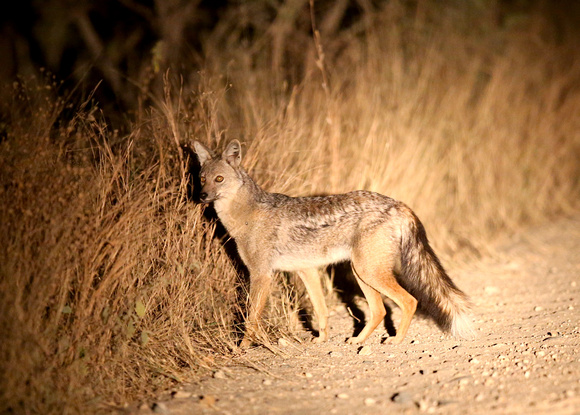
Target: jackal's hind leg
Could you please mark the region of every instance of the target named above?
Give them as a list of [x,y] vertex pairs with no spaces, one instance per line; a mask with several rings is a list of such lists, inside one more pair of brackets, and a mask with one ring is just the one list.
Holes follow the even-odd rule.
[[393,229],[389,228],[388,224],[362,236],[353,249],[352,264],[353,270],[369,303],[371,318],[359,336],[352,340],[352,342],[362,342],[376,327],[384,316],[384,305],[380,298],[381,294],[393,300],[402,311],[402,317],[395,338],[388,338],[388,343],[398,344],[402,342],[407,332],[417,307],[417,300],[398,283],[395,277],[394,272],[400,252],[397,246],[388,242],[392,236]]
[[[388,338],[386,343],[395,344],[400,344],[405,337],[417,307],[417,300],[402,287],[398,283],[395,277],[391,271],[386,271],[383,269],[378,271],[369,279],[372,287],[379,297],[382,294],[394,301],[401,310],[402,314],[401,321],[397,330],[396,336]],[[364,282],[361,286],[371,309],[371,317],[373,314],[373,307],[364,288]],[[384,305],[381,298],[380,307],[377,307],[377,312],[384,312]],[[363,280],[359,276],[359,283]],[[381,317],[383,319],[384,313]]]
[[263,311],[270,293],[271,285],[271,276],[261,274],[257,276],[251,273],[250,278],[250,300],[248,317],[246,321],[245,333],[240,345],[241,348],[247,348],[251,346],[252,342],[256,341],[258,336],[261,317]]
[[417,300],[395,281],[392,283],[384,290],[385,295],[392,299],[400,308],[402,312],[401,322],[400,323],[395,337],[389,337],[386,342],[392,344],[400,344],[405,337],[417,307]]
[[356,278],[369,306],[370,315],[363,329],[358,336],[350,338],[346,341],[350,344],[356,344],[364,342],[369,336],[383,320],[386,314],[386,312],[381,295],[378,291],[366,283],[357,275],[356,271],[354,271]]
[[326,304],[323,290],[318,272],[316,269],[306,269],[308,270],[299,271],[298,273],[305,286],[313,306],[314,312],[318,321],[319,329],[319,336],[313,340],[317,343],[326,341],[328,338],[328,310]]

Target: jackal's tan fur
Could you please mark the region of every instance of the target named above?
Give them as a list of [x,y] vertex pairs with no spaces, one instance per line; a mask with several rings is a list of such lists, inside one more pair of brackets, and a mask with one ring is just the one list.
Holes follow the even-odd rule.
[[193,144],[201,166],[200,180],[202,185],[200,197],[202,202],[213,204],[219,218],[236,243],[240,256],[250,272],[250,308],[242,347],[247,347],[255,340],[261,315],[269,294],[272,276],[275,271],[296,271],[303,280],[312,302],[319,324],[319,342],[328,339],[328,313],[317,268],[342,261],[351,261],[353,271],[369,305],[370,315],[365,327],[358,336],[348,339],[351,344],[365,341],[383,319],[386,313],[381,294],[393,300],[402,309],[402,318],[396,336],[388,339],[399,344],[404,338],[418,305],[431,316],[442,329],[461,337],[471,337],[473,332],[467,315],[470,305],[466,296],[447,275],[428,242],[423,225],[409,207],[387,196],[367,191],[360,191],[321,197],[291,197],[281,194],[264,192],[251,178],[241,166],[241,145],[235,139],[227,146],[220,159],[198,141]]

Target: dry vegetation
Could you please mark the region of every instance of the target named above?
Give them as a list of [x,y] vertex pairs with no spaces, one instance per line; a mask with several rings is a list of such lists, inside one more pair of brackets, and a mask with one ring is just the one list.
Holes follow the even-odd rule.
[[[473,17],[452,8],[419,7],[412,12],[394,1],[381,10],[365,12],[359,22],[342,31],[328,23],[317,44],[308,34],[311,19],[307,5],[303,4],[295,25],[272,24],[268,46],[244,38],[239,15],[224,21],[206,41],[205,71],[195,72],[177,88],[167,79],[165,96],[149,109],[138,111],[127,135],[112,129],[97,104],[90,100],[80,105],[65,100],[54,80],[21,80],[11,86],[12,101],[3,103],[2,138],[0,144],[0,374],[0,411],[16,413],[76,413],[119,406],[199,375],[200,371],[219,364],[234,350],[245,299],[243,273],[232,263],[231,250],[201,206],[188,199],[188,182],[180,144],[197,138],[215,147],[234,137],[245,142],[245,165],[265,188],[295,195],[328,193],[363,188],[387,194],[409,203],[424,221],[435,245],[447,260],[481,254],[496,236],[578,209],[580,185],[580,65],[575,34],[564,20],[559,27],[540,13],[531,12],[499,25],[491,15]],[[293,329],[296,297],[283,286],[270,310],[272,331]],[[246,25],[261,27],[260,14],[245,10]]]

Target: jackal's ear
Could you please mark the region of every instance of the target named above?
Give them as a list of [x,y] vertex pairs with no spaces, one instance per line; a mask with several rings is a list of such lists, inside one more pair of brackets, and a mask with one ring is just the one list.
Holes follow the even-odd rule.
[[213,152],[210,150],[205,146],[197,141],[194,141],[193,145],[194,147],[195,152],[197,155],[200,165],[203,165],[208,161],[215,157],[214,156]]
[[237,140],[232,140],[228,145],[222,154],[222,159],[229,163],[232,167],[236,167],[236,168],[240,165],[242,157],[241,152],[241,143]]

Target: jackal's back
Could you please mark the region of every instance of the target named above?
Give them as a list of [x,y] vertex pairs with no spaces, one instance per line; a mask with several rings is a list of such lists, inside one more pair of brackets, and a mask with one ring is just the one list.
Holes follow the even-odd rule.
[[378,225],[395,227],[404,207],[402,203],[383,195],[367,191],[355,191],[347,193],[327,196],[309,197],[290,197],[282,194],[268,193],[259,201],[260,208],[272,222],[269,224],[275,227],[275,242],[273,248],[276,254],[274,261],[274,268],[287,271],[316,266],[321,266],[350,259],[355,240],[361,233],[369,232]]
[[279,215],[282,220],[294,224],[301,224],[314,230],[324,228],[338,224],[350,225],[359,224],[366,226],[371,226],[376,222],[380,222],[386,219],[393,210],[399,207],[403,204],[385,195],[367,191],[358,190],[347,193],[326,196],[294,197],[276,193],[270,193],[266,194],[263,201],[264,207]]

